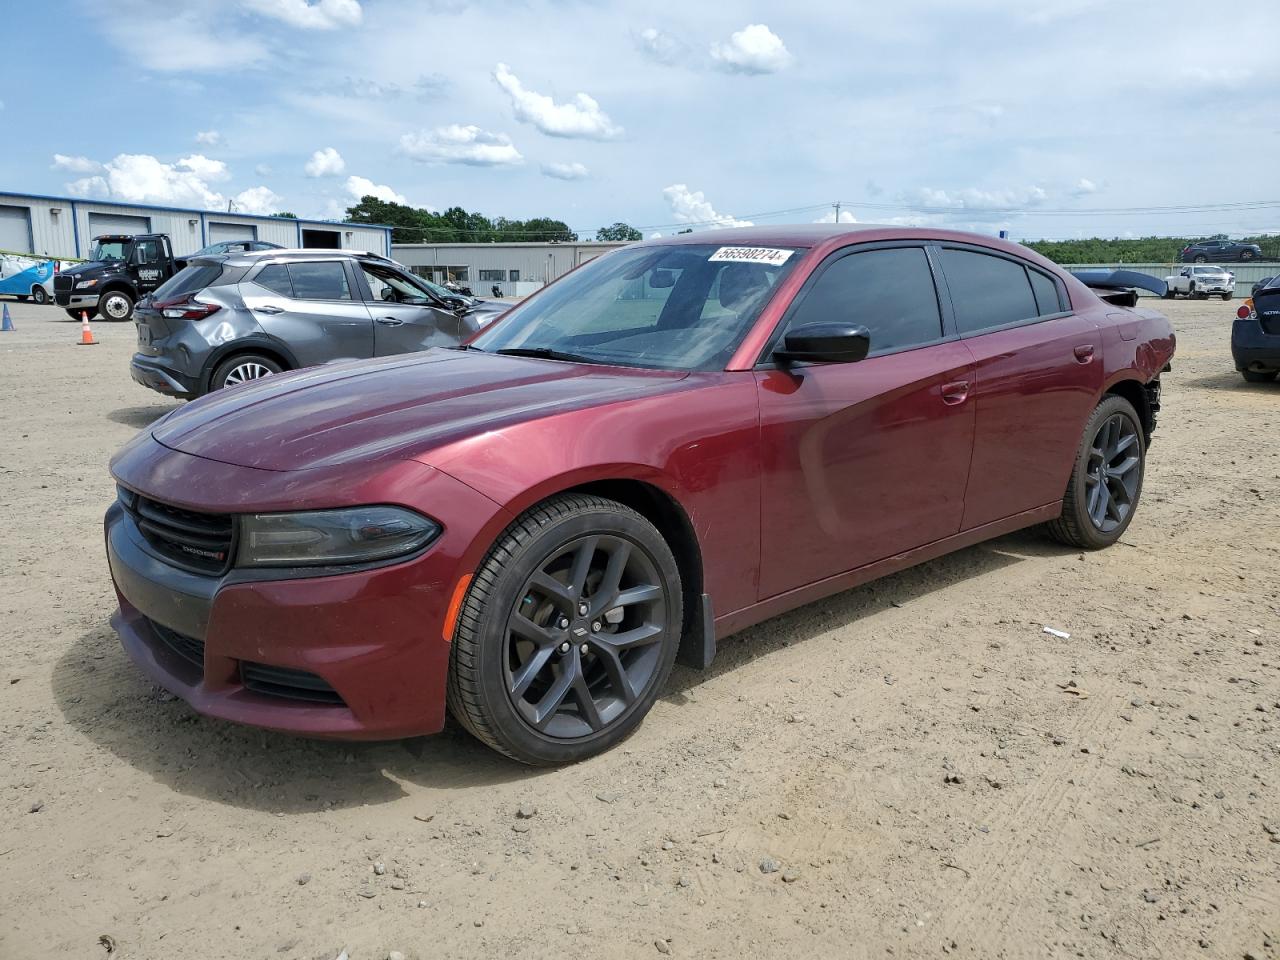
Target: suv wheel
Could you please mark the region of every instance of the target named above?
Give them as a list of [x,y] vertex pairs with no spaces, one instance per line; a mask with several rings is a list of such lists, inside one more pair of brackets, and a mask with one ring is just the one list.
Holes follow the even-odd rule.
[[99,301],[98,312],[105,320],[114,321],[127,321],[131,319],[134,311],[134,301],[126,292],[114,290],[103,295]]
[[1207,263],[1207,257],[1202,254],[1197,254],[1194,258],[1194,262],[1199,263]]
[[1047,525],[1050,534],[1061,542],[1077,548],[1100,549],[1110,545],[1120,538],[1131,521],[1140,499],[1145,463],[1145,442],[1138,416],[1130,403],[1119,396],[1108,396],[1097,406],[1087,422],[1064,497],[1062,515]]
[[37,305],[46,305],[49,301],[49,295],[43,286],[37,285],[32,288],[31,298]]
[[652,706],[672,669],[683,625],[681,577],[666,539],[642,516],[622,504],[595,496],[572,494],[558,496],[528,510],[501,534],[474,576],[461,609],[453,637],[448,684],[449,711],[480,741],[522,763],[542,765],[576,762],[606,750],[634,731]]
[[1240,261],[1245,262],[1253,260],[1255,255],[1252,250],[1243,250],[1240,254]]
[[278,362],[267,356],[256,354],[241,354],[223,361],[215,370],[210,382],[210,391],[218,390],[248,382],[281,372],[283,368]]

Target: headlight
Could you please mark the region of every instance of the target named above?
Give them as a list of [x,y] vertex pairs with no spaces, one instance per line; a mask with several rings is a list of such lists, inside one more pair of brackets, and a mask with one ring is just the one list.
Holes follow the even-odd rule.
[[368,506],[334,510],[248,515],[241,518],[237,566],[281,566],[365,563],[393,558],[414,552],[428,543],[442,530],[437,523],[411,510],[389,506]]
[[99,283],[99,279],[93,279],[76,282],[76,289],[89,288],[95,286]]

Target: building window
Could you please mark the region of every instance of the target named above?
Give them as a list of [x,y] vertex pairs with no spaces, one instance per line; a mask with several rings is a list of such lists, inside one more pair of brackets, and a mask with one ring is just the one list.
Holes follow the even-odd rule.
[[520,278],[520,272],[517,268],[509,271],[509,280],[512,282],[519,282]]
[[483,269],[479,269],[479,282],[503,282],[506,278],[506,270]]

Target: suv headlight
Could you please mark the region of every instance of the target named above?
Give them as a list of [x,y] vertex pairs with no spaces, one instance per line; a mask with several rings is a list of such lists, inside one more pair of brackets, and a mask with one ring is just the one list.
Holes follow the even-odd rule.
[[288,566],[368,563],[407,555],[424,547],[441,532],[440,524],[414,511],[394,506],[365,506],[333,510],[245,515],[240,518],[240,535],[236,561],[238,566]]

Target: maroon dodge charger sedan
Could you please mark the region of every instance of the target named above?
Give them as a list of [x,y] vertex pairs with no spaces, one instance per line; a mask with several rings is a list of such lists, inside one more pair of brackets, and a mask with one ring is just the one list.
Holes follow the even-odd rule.
[[113,622],[129,655],[156,681],[207,715],[307,735],[388,739],[440,731],[447,709],[482,742],[522,762],[573,762],[612,746],[636,727],[660,693],[675,660],[706,666],[720,638],[779,613],[935,556],[1036,523],[1076,548],[1105,548],[1125,532],[1140,499],[1146,453],[1159,406],[1159,377],[1175,350],[1169,322],[1108,290],[1102,295],[1024,247],[987,237],[931,229],[775,227],[692,234],[628,246],[592,261],[520,304],[464,347],[300,370],[213,394],[175,411],[137,436],[111,461],[119,496],[106,515],[106,545],[120,606]]

